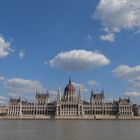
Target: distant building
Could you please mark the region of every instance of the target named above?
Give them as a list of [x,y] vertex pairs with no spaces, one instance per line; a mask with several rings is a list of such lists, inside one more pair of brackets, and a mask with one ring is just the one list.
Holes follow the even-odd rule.
[[133,107],[134,116],[140,116],[140,105],[134,104]]
[[109,102],[105,102],[104,91],[98,94],[92,91],[91,94],[90,98],[90,102],[82,100],[80,88],[78,94],[75,94],[75,88],[70,79],[64,90],[62,97],[61,98],[61,93],[60,88],[58,89],[57,98],[54,102],[49,102],[49,94],[48,92],[44,94],[42,93],[36,92],[36,96],[35,97],[36,101],[35,102],[21,101],[21,99],[14,99],[10,98],[8,109],[8,116],[13,117],[18,117],[23,116],[21,117],[28,116],[35,116],[33,117],[40,116],[46,116],[63,119],[64,118],[90,118],[94,119],[102,118],[106,117],[106,118],[111,116],[117,118],[131,118],[133,115],[132,108],[132,104],[130,100],[131,99],[121,99],[121,98],[117,101]]
[[6,116],[7,115],[8,109],[6,106],[0,106],[0,116]]
[[128,99],[121,99],[120,97],[118,104],[118,115],[121,116],[129,116],[133,115],[132,108],[132,103],[130,102],[130,98]]

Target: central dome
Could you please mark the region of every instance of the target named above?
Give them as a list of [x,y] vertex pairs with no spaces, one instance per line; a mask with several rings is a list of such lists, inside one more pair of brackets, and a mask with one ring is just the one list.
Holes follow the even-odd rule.
[[75,92],[75,88],[73,84],[71,84],[71,79],[69,77],[69,82],[67,86],[65,88],[64,92],[64,96],[69,96],[67,95],[72,96]]

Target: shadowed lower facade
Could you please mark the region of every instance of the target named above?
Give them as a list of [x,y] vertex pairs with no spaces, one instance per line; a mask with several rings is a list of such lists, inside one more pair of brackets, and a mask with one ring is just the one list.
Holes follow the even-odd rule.
[[42,93],[36,92],[35,101],[35,102],[22,101],[19,97],[19,99],[14,99],[10,98],[8,109],[8,117],[16,117],[16,118],[20,117],[25,118],[23,117],[42,118],[46,118],[65,119],[104,119],[125,118],[129,118],[131,119],[133,117],[132,106],[130,99],[123,99],[119,98],[119,100],[111,102],[105,102],[104,91],[101,91],[103,92],[97,94],[92,91],[91,93],[90,100],[89,102],[84,100],[82,100],[80,88],[78,93],[76,95],[74,85],[72,84],[70,78],[69,81],[64,90],[62,97],[61,98],[61,93],[60,89],[58,89],[57,98],[54,102],[49,102],[49,93]]

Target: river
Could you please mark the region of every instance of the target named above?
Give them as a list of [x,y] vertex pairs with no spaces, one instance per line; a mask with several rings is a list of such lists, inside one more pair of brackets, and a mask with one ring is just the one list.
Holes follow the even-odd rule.
[[135,120],[82,120],[0,120],[0,140],[140,140],[140,121]]

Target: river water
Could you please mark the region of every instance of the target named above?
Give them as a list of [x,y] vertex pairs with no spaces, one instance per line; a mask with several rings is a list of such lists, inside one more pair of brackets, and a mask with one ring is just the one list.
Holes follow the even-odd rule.
[[140,140],[140,121],[128,120],[123,120],[125,121],[119,120],[120,121],[108,120],[58,120],[0,120],[0,140]]

